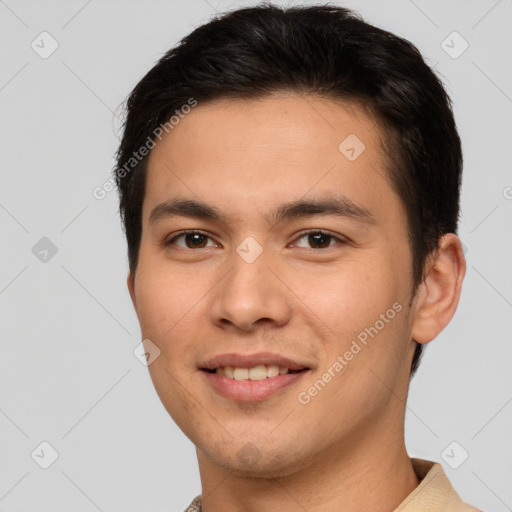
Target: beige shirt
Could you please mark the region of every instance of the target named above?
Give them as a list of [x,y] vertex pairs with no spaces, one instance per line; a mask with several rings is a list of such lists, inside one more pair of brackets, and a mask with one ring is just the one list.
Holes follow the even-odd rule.
[[[482,512],[482,511],[462,501],[452,486],[442,468],[441,464],[417,458],[411,458],[412,464],[420,483],[400,504],[393,512]],[[202,512],[202,502],[200,494],[194,499],[185,512]]]

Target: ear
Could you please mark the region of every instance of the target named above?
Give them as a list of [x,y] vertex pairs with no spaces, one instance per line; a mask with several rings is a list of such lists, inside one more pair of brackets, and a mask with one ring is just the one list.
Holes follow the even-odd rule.
[[420,343],[427,343],[433,340],[446,326],[452,318],[458,305],[462,284],[466,270],[466,264],[460,239],[453,232],[445,235],[440,239],[439,247],[432,257],[428,259],[426,266],[427,272],[422,283],[419,285],[414,307],[415,311],[411,335],[412,339]]
[[135,290],[135,277],[133,273],[129,272],[127,279],[127,284],[130,295],[135,311],[137,311],[136,299]]

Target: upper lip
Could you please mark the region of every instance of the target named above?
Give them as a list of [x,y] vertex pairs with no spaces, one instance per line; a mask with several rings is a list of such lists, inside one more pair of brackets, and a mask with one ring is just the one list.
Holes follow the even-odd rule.
[[251,368],[260,365],[274,365],[287,368],[294,371],[301,370],[310,368],[305,364],[303,364],[286,357],[280,355],[267,352],[259,352],[261,353],[249,354],[227,353],[216,356],[204,362],[200,367],[202,369],[213,370],[222,367],[228,367]]

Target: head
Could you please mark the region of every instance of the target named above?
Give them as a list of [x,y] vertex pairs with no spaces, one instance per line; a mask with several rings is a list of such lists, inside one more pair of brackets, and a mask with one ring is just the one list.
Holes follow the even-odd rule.
[[[127,115],[115,172],[128,247],[130,291],[145,338],[150,338],[162,354],[149,368],[161,400],[184,432],[214,459],[236,460],[225,449],[239,431],[269,456],[266,469],[286,458],[278,436],[263,442],[257,434],[270,425],[278,403],[288,400],[285,390],[269,399],[248,403],[220,398],[199,375],[219,353],[273,351],[292,354],[307,369],[301,378],[307,391],[327,371],[329,384],[295,401],[295,424],[307,424],[307,416],[335,414],[337,399],[353,410],[343,429],[332,418],[321,438],[354,437],[358,424],[397,410],[379,378],[403,391],[418,367],[423,347],[441,331],[454,313],[465,268],[457,236],[462,161],[461,148],[449,100],[442,84],[411,43],[363,21],[357,14],[341,7],[281,8],[267,5],[234,11],[196,29],[162,57],[134,88],[127,101]],[[281,205],[300,201],[282,216],[271,216]],[[292,426],[281,429],[291,444],[299,431]],[[344,215],[334,216],[326,200],[336,200]],[[333,367],[338,354],[348,354],[341,366]],[[455,262],[459,267],[450,280],[446,277]],[[200,233],[177,236],[187,228]],[[333,235],[312,234],[313,227]],[[312,440],[303,450],[317,450]],[[202,417],[204,428],[192,426]],[[212,403],[211,412],[198,405]],[[381,392],[363,398],[379,386]],[[244,250],[255,257],[243,259]],[[216,447],[207,448],[207,437]]]

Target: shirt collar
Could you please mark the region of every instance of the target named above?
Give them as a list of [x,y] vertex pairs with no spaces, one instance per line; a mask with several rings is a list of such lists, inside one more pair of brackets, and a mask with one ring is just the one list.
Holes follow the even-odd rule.
[[411,458],[412,465],[420,483],[400,504],[393,512],[439,512],[444,511],[479,512],[479,510],[462,501],[447,477],[441,464],[439,463],[417,458]]

